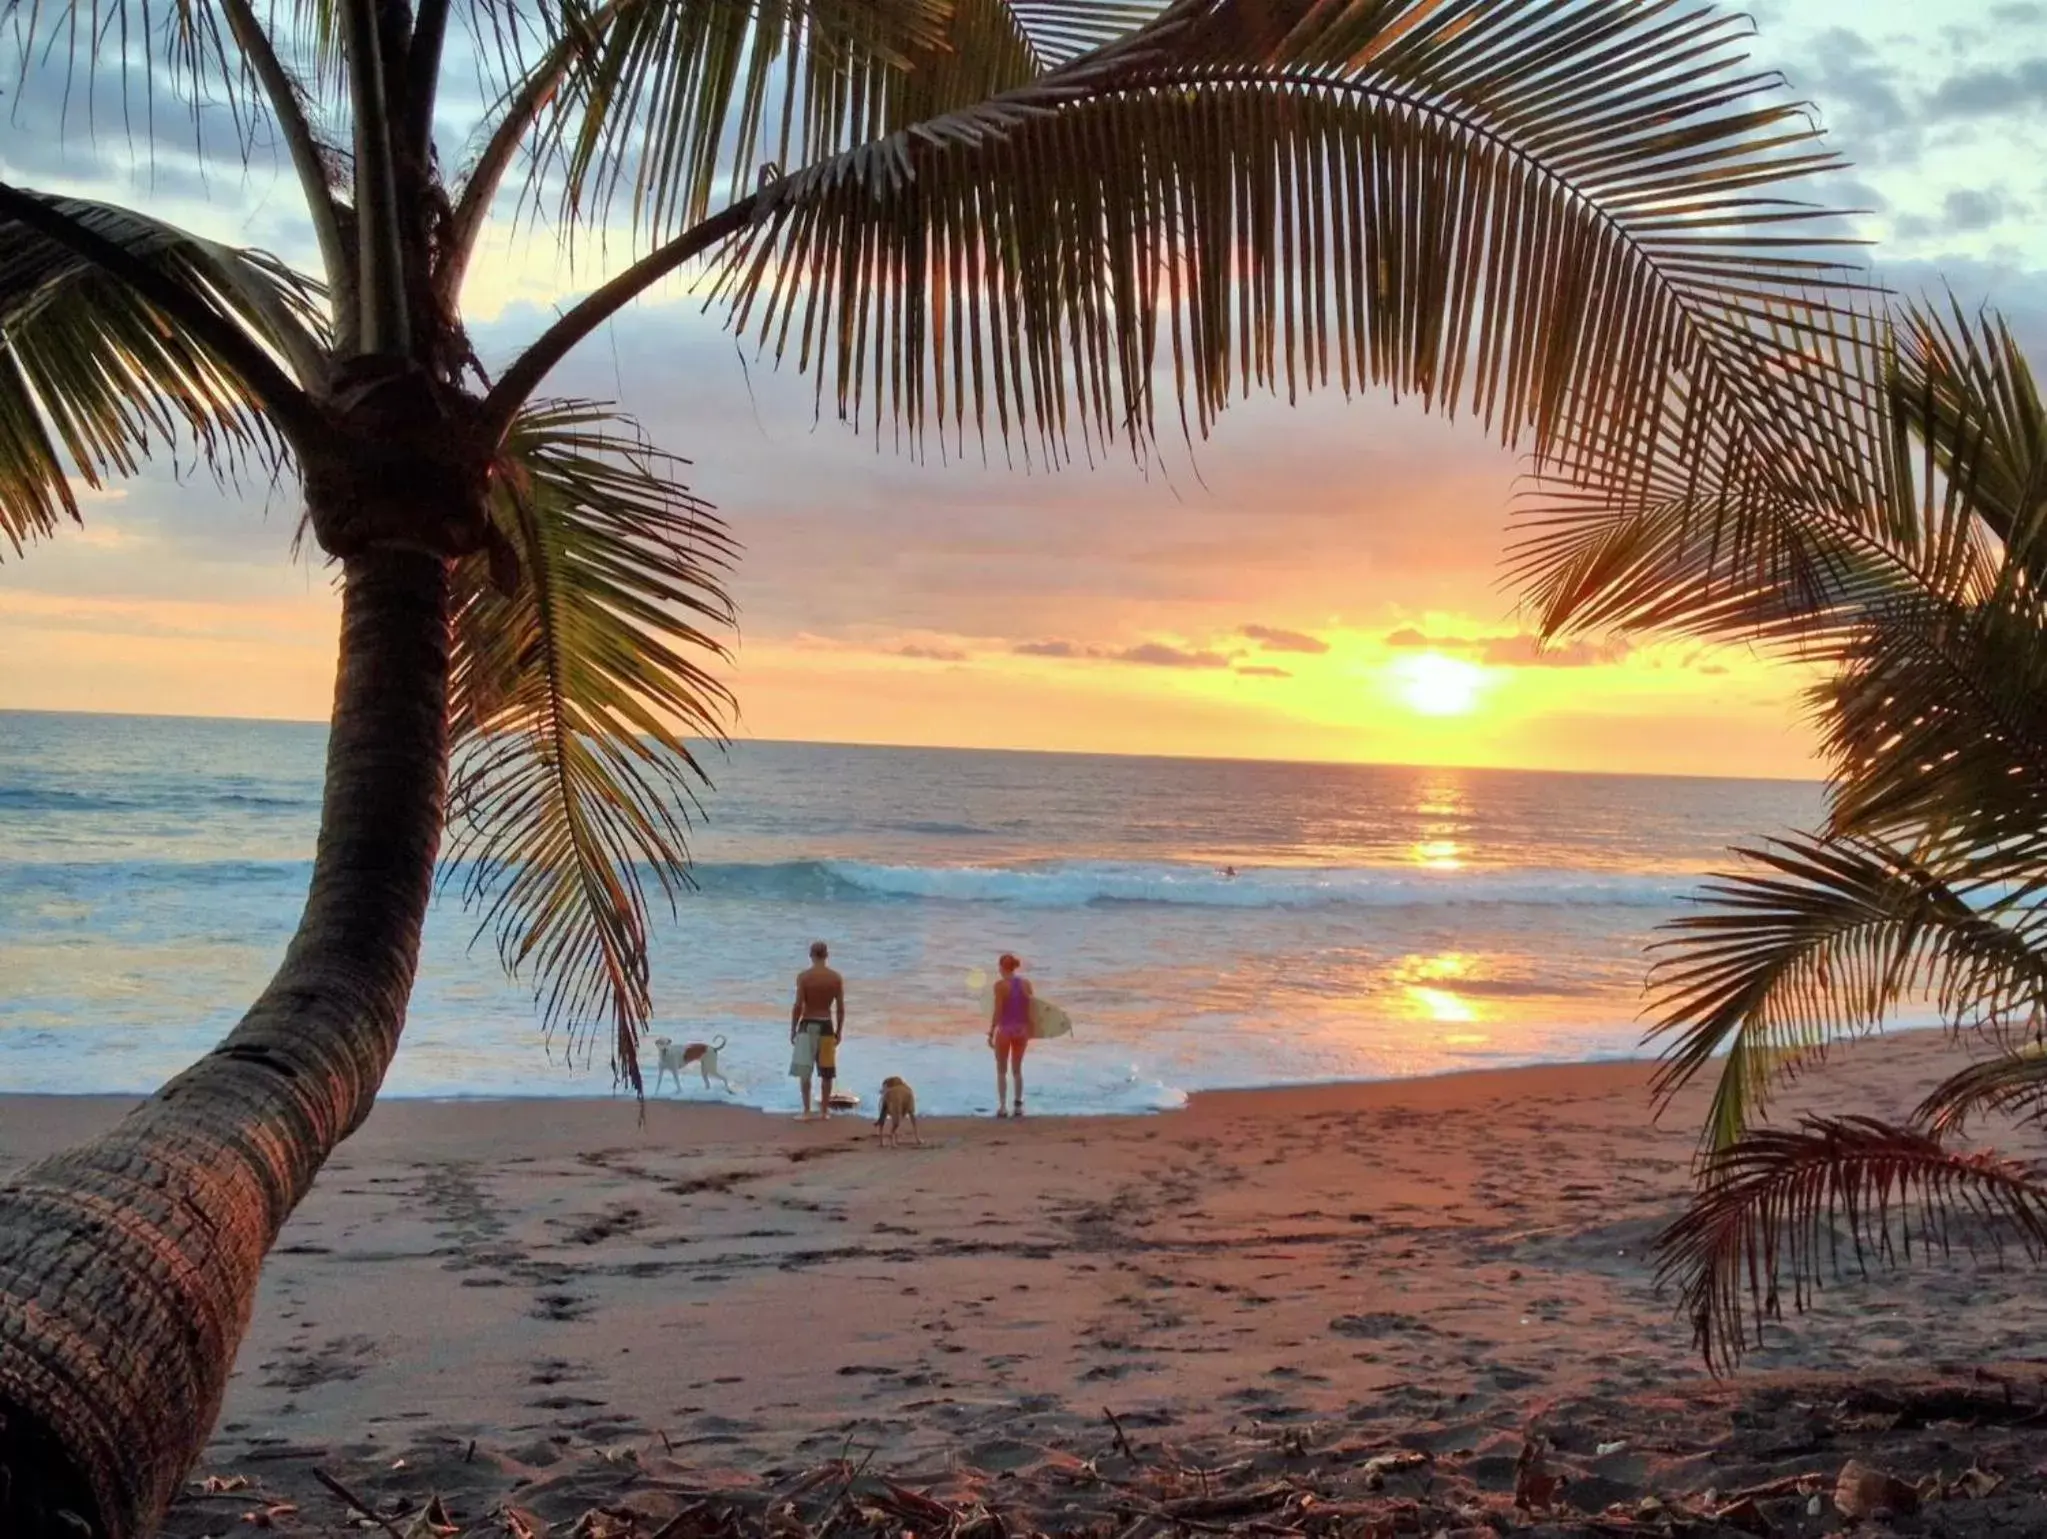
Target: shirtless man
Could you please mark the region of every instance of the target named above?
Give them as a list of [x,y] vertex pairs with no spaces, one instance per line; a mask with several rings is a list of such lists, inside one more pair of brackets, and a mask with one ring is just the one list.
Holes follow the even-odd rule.
[[836,1069],[836,1046],[843,1036],[845,1012],[843,978],[827,963],[828,947],[820,940],[810,946],[811,966],[797,976],[791,1023],[792,1060],[790,1074],[800,1080],[804,1119],[812,1118],[812,1075],[817,1072],[823,1085],[818,1113],[827,1119]]

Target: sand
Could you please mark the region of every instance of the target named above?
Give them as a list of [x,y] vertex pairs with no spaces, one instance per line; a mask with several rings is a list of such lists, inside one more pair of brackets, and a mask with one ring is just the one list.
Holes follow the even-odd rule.
[[[580,1513],[611,1506],[617,1535],[712,1532],[711,1515],[753,1514],[842,1454],[850,1464],[795,1495],[799,1516],[922,1529],[913,1512],[859,1505],[882,1470],[914,1489],[1010,1511],[1012,1526],[1137,1532],[1150,1503],[1247,1492],[1273,1510],[1268,1530],[1307,1533],[1302,1492],[1411,1506],[1414,1531],[1515,1521],[1516,1462],[1532,1429],[1564,1486],[1552,1531],[1579,1532],[1610,1507],[1606,1531],[1670,1531],[1671,1511],[1709,1513],[1739,1487],[1779,1482],[1757,1513],[1790,1533],[1837,1521],[1805,1512],[1851,1453],[1914,1480],[2005,1457],[1995,1492],[1930,1505],[1900,1532],[2047,1532],[2025,1426],[2047,1393],[2021,1360],[2040,1351],[2035,1274],[1954,1266],[1832,1286],[1727,1384],[1707,1380],[1670,1301],[1652,1290],[1651,1239],[1682,1203],[1697,1121],[1695,1100],[1652,1123],[1647,1065],[1627,1063],[1476,1073],[1408,1082],[1199,1096],[1186,1111],[1147,1118],[926,1120],[924,1149],[879,1150],[865,1120],[814,1123],[698,1104],[603,1102],[386,1103],[337,1154],[276,1248],[203,1475],[167,1534],[228,1534],[271,1502],[280,1532],[348,1533],[347,1514],[316,1468],[382,1511],[412,1514],[435,1492],[460,1533],[568,1532]],[[1930,1033],[1845,1051],[1783,1105],[1901,1114],[1955,1057]],[[122,1102],[0,1097],[0,1171],[110,1123]],[[1365,1466],[1393,1449],[1412,1464]]]

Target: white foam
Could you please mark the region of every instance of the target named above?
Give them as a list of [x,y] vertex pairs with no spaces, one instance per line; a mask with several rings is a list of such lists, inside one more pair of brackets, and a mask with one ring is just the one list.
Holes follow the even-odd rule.
[[1347,905],[1394,907],[1452,904],[1660,907],[1672,904],[1697,887],[1697,877],[1688,873],[1638,873],[1573,869],[1468,870],[1405,866],[1273,867],[1240,869],[1233,878],[1206,866],[1169,863],[1081,861],[1028,865],[890,865],[853,861],[825,861],[822,868],[840,882],[873,895],[961,902],[1000,902],[1032,907],[1077,907],[1105,901],[1240,908],[1275,908]]

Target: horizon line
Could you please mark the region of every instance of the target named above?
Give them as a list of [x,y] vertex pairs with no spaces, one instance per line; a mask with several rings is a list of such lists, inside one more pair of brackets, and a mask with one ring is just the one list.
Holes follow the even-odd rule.
[[[1824,785],[1825,776],[1756,775],[1564,769],[1541,766],[1489,765],[1434,761],[1289,758],[1235,754],[1188,754],[986,746],[920,742],[734,737],[719,745],[716,740],[699,736],[685,740],[720,747],[785,747],[858,749],[1036,756],[1071,759],[1115,759],[1185,763],[1269,765],[1285,767],[1432,770],[1454,770],[1466,772],[1641,779],[1730,781],[1766,784]],[[328,719],[273,716],[221,716],[190,713],[99,711],[0,706],[0,716],[75,717],[108,720],[199,722],[226,724],[267,724],[328,727]]]

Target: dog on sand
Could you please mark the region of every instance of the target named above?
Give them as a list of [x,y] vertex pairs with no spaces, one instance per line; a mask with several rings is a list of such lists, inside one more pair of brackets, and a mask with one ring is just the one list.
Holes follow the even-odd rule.
[[666,1037],[657,1037],[655,1041],[658,1063],[654,1092],[659,1092],[664,1076],[673,1076],[676,1090],[680,1092],[680,1071],[694,1065],[700,1070],[707,1091],[715,1077],[729,1094],[733,1088],[719,1069],[719,1055],[727,1040],[721,1035],[709,1044],[699,1042],[679,1045]]
[[891,1075],[882,1082],[880,1098],[880,1112],[876,1124],[879,1142],[884,1145],[894,1142],[899,1147],[902,1124],[907,1118],[915,1145],[921,1147],[921,1133],[918,1127],[914,1091],[904,1079]]

